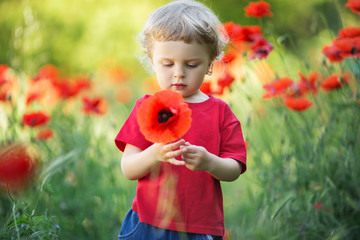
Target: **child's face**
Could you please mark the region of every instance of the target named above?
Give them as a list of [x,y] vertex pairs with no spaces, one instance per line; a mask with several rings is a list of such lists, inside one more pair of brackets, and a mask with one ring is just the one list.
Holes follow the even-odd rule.
[[204,95],[199,89],[209,68],[210,62],[209,55],[206,46],[195,41],[191,43],[186,43],[182,41],[166,41],[164,42],[154,41],[152,48],[152,65],[157,77],[161,89],[169,89],[181,93],[184,99],[190,101],[195,101]]

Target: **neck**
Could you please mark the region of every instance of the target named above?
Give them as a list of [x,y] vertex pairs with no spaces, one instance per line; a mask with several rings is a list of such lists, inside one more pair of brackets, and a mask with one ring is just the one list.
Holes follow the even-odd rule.
[[189,96],[183,97],[185,102],[192,103],[199,103],[205,101],[209,98],[209,96],[203,93],[199,90],[198,92],[194,94]]

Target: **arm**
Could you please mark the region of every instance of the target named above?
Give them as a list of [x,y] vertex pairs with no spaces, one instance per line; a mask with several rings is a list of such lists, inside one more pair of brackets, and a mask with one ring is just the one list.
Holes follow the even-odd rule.
[[156,143],[144,150],[130,144],[127,144],[124,151],[121,162],[121,166],[124,176],[130,180],[135,180],[145,176],[155,167],[161,162],[168,162],[175,165],[182,165],[186,164],[182,161],[175,160],[175,157],[179,156],[188,149],[178,148],[186,142],[184,140],[180,140],[174,143],[164,144],[160,143]]
[[221,158],[209,152],[203,147],[191,145],[187,142],[185,147],[181,147],[188,149],[182,155],[182,159],[185,163],[185,166],[191,170],[205,170],[215,178],[221,181],[233,181],[237,179],[240,175],[242,171],[242,167],[240,163],[234,159],[228,158]]

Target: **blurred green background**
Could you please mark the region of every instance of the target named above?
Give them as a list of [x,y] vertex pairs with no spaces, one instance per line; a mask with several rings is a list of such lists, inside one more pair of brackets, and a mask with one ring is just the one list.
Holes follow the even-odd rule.
[[[138,71],[142,71],[136,57],[141,51],[140,47],[136,40],[136,35],[141,29],[151,11],[170,1],[160,0],[145,1],[107,0],[102,1],[86,0],[71,1],[67,0],[60,1],[44,0],[0,0],[0,63],[8,64],[17,69],[22,69],[34,74],[40,66],[50,63],[60,67],[62,71],[67,72],[83,71],[92,72],[100,65],[106,63],[109,59]],[[223,22],[231,21],[243,25],[253,25],[262,24],[266,36],[285,36],[283,40],[285,45],[293,52],[300,48],[303,50],[311,45],[308,39],[325,30],[330,30],[334,35],[341,27],[342,21],[336,8],[344,8],[345,0],[337,1],[323,0],[301,1],[273,0],[269,2],[275,17],[267,18],[263,23],[254,18],[245,17],[244,8],[250,1],[231,0],[215,1],[202,1],[212,8]],[[356,16],[348,10],[342,18],[352,18],[355,23]]]

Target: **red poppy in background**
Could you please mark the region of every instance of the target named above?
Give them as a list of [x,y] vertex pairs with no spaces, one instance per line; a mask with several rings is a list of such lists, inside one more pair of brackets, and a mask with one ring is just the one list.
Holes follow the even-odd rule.
[[344,5],[347,7],[352,11],[357,14],[360,15],[360,0],[348,0],[348,2]]
[[321,88],[328,91],[331,90],[336,89],[342,87],[347,81],[348,80],[346,75],[341,76],[336,74],[334,74],[330,76],[322,81],[320,85]]
[[346,27],[340,30],[339,30],[338,34],[340,38],[352,38],[360,36],[360,27],[359,27],[349,26],[351,27]]
[[7,65],[1,64],[0,65],[0,84],[6,81],[6,75],[5,77],[6,72],[9,68]]
[[40,112],[34,112],[30,113],[27,113],[23,115],[22,122],[23,124],[28,126],[31,127],[36,127],[44,125],[46,125],[50,119],[50,116],[44,113]]
[[144,100],[141,104],[137,112],[138,122],[141,131],[147,140],[151,142],[169,143],[177,139],[185,134],[191,126],[191,111],[187,103],[184,102],[181,94],[170,90],[163,90]]
[[200,91],[207,95],[212,95],[216,93],[212,90],[211,86],[211,82],[207,81],[204,81],[201,86],[200,89]]
[[0,189],[16,192],[23,189],[32,183],[32,180],[34,176],[37,165],[37,161],[35,156],[33,152],[31,152],[29,146],[22,143],[19,143],[6,146],[0,146]]
[[39,70],[37,74],[33,79],[34,80],[47,79],[51,81],[57,81],[60,76],[59,70],[54,66],[50,64],[48,64],[43,66],[39,69]]
[[359,57],[360,55],[360,36],[352,38],[341,38],[334,40],[333,44],[340,50],[340,55],[345,58],[350,57]]
[[41,140],[47,140],[53,137],[53,131],[50,129],[42,129],[44,130],[40,130],[37,135],[36,138],[36,139]]
[[9,81],[7,75],[6,77],[7,72],[10,68],[6,65],[2,64],[0,64],[0,101],[4,101],[4,102],[8,100],[8,96],[10,95],[10,90],[12,86],[11,82]]
[[314,208],[315,208],[319,210],[323,209],[323,204],[319,202],[316,202],[313,204]]
[[288,88],[294,83],[291,79],[287,77],[283,77],[283,78],[278,79],[268,84],[263,85],[263,88],[267,90],[268,92],[263,95],[264,100],[265,99],[274,97],[285,93]]
[[260,1],[258,2],[250,2],[248,6],[245,7],[245,15],[248,17],[253,17],[260,18],[265,16],[269,16],[270,17],[274,15],[272,14],[274,13],[270,12],[270,4],[264,1]]
[[103,104],[104,104],[104,100],[101,98],[100,97],[91,99],[87,97],[83,97],[82,99],[83,103],[83,109],[82,109],[85,114],[92,114],[90,113],[99,114],[104,114],[105,112]]
[[334,44],[333,44],[323,47],[322,52],[329,60],[331,62],[340,62],[344,59],[343,58],[341,55],[341,50]]
[[231,50],[227,52],[222,56],[221,61],[222,62],[226,64],[230,63],[231,62],[236,59],[237,55],[233,52],[235,50]]
[[261,27],[257,25],[253,26],[244,26],[242,27],[240,33],[241,31],[240,40],[248,42],[252,42],[263,38],[262,33]]
[[228,87],[232,84],[235,79],[229,72],[225,71],[225,72],[222,77],[218,79],[217,83],[221,88]]
[[241,40],[242,36],[242,26],[238,24],[236,24],[232,22],[227,22],[223,24],[223,26],[225,30],[226,31],[229,38],[230,42],[235,42]]
[[284,104],[290,109],[301,112],[307,109],[313,105],[308,99],[304,98],[298,98],[285,96],[283,100],[284,100]]
[[273,49],[273,45],[266,40],[262,38],[263,39],[259,39],[252,43],[252,44],[250,48],[252,51],[252,52],[249,57],[249,60],[251,60],[255,58],[260,59],[266,59],[268,55]]
[[319,78],[318,72],[314,71],[315,72],[310,73],[308,77],[305,77],[305,75],[303,73],[299,72],[300,79],[299,86],[300,91],[304,94],[309,92],[309,91],[315,94],[317,93],[317,87],[316,83],[318,82]]

